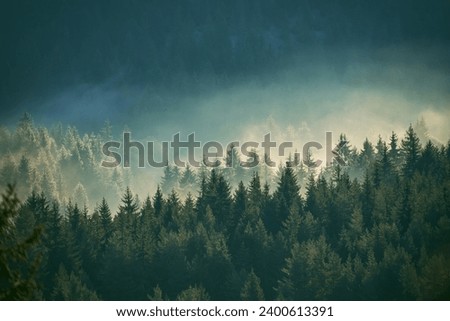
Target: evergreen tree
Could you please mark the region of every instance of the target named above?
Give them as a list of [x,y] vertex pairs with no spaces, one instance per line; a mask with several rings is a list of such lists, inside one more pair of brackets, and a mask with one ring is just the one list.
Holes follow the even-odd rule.
[[242,181],[241,181],[238,186],[235,192],[233,200],[232,210],[232,214],[230,219],[228,223],[228,230],[230,234],[234,232],[238,223],[244,215],[247,205],[247,191]]
[[74,203],[78,205],[80,207],[84,207],[84,206],[88,207],[89,205],[88,196],[86,190],[83,185],[79,182],[76,186],[73,193],[73,197],[72,198]]
[[148,295],[148,299],[151,301],[163,301],[163,294],[161,289],[158,284],[153,290],[153,294],[152,296]]
[[256,275],[253,270],[252,270],[248,275],[247,279],[244,284],[241,291],[241,299],[247,301],[264,301],[264,293],[261,287],[261,281]]
[[33,229],[32,233],[23,241],[17,240],[17,231],[14,222],[18,215],[19,201],[12,186],[8,186],[6,192],[2,195],[2,199],[0,205],[0,300],[30,300],[35,298],[38,287],[35,277],[39,267],[40,259],[39,255],[30,260],[30,255],[33,248],[37,246],[40,241],[41,230],[38,228]]
[[407,131],[404,139],[402,140],[401,145],[405,160],[403,167],[403,173],[405,177],[411,178],[416,168],[417,163],[420,157],[421,147],[419,139],[411,124]]
[[295,174],[292,167],[286,167],[281,170],[281,177],[276,191],[275,192],[274,197],[277,207],[275,215],[276,219],[273,223],[274,223],[274,231],[278,231],[281,227],[281,223],[286,219],[289,214],[290,209],[295,208],[302,210],[302,204],[299,192],[300,191]]
[[68,273],[62,265],[55,277],[55,284],[52,295],[52,299],[60,301],[62,300],[71,301],[91,301],[99,299],[96,293],[88,288],[82,281],[81,279],[72,272]]
[[29,160],[24,156],[22,156],[20,160],[18,168],[17,187],[17,191],[18,195],[28,195],[32,186],[32,171]]
[[109,207],[104,197],[102,200],[98,208],[98,213],[100,221],[100,248],[103,255],[110,244],[113,231],[113,225],[111,212]]
[[170,166],[168,163],[164,168],[164,175],[162,178],[161,189],[164,194],[168,195],[173,189],[177,189],[178,188],[179,180],[179,170],[177,166]]
[[363,144],[363,149],[362,149],[360,154],[359,155],[359,165],[360,169],[365,169],[369,168],[375,159],[375,152],[373,146],[369,141],[367,138],[366,138]]
[[156,192],[153,198],[153,203],[154,213],[156,218],[162,220],[164,209],[164,200],[161,189],[160,188],[158,184]]
[[[65,247],[64,240],[64,235],[62,230],[63,226],[63,222],[62,217],[60,211],[59,203],[54,201],[51,207],[47,224],[45,228],[45,244],[48,249],[48,258],[47,263],[45,268],[47,281],[46,284],[52,284],[53,280],[52,281],[53,276],[58,272],[59,266],[64,259],[64,251]],[[48,286],[49,289],[53,286]]]
[[25,112],[20,119],[16,131],[16,133],[18,141],[17,142],[18,146],[27,146],[31,148],[33,147],[33,144],[37,142],[36,133],[34,126],[32,117],[29,113]]
[[129,256],[133,241],[136,235],[136,229],[137,217],[139,213],[139,206],[136,201],[128,186],[121,200],[118,212],[114,220],[116,235],[115,239],[117,243],[118,248],[122,255]]
[[193,191],[194,188],[196,184],[196,177],[195,173],[188,164],[181,177],[180,182],[180,188],[185,190],[192,191]]
[[396,169],[398,166],[400,152],[398,148],[398,139],[396,134],[395,133],[393,131],[390,137],[389,148],[389,156],[392,163]]
[[[112,300],[177,299],[183,300],[200,299],[225,300],[276,299],[383,300],[444,299],[449,297],[448,252],[450,241],[450,189],[449,184],[450,144],[439,146],[430,140],[421,148],[418,134],[410,126],[399,150],[396,134],[392,133],[388,145],[380,137],[374,147],[367,139],[360,154],[349,146],[344,134],[339,141],[347,143],[339,150],[347,165],[333,164],[317,173],[304,169],[297,154],[278,170],[278,183],[272,192],[269,185],[272,177],[272,168],[261,166],[251,169],[237,167],[194,170],[188,168],[180,175],[177,168],[165,168],[178,178],[173,181],[175,187],[164,196],[159,185],[151,199],[148,195],[142,203],[127,187],[121,196],[122,184],[137,178],[129,169],[102,170],[96,166],[101,160],[101,134],[79,135],[76,128],[69,128],[64,136],[41,128],[35,129],[30,119],[25,119],[14,136],[0,128],[0,147],[10,151],[3,155],[0,172],[3,184],[15,179],[25,201],[21,205],[9,188],[0,205],[0,299]],[[35,142],[25,156],[18,143]],[[305,199],[300,195],[299,176],[303,177]],[[88,207],[88,199],[99,204],[91,212]],[[193,197],[189,191],[198,187],[197,197]],[[105,194],[102,188],[111,188],[112,194]],[[115,217],[110,213],[113,208],[118,209]],[[239,155],[228,154],[226,161]]]
[[428,141],[421,153],[420,157],[417,161],[417,168],[419,172],[433,178],[441,180],[442,178],[441,173],[445,171],[445,169],[440,159],[439,155],[439,151],[437,147],[433,145],[431,141]]
[[206,202],[211,208],[216,218],[217,223],[219,228],[223,228],[230,218],[229,217],[231,206],[231,202],[230,187],[228,183],[222,175],[217,173],[216,169],[212,169],[210,177],[207,186],[205,198],[206,198]]
[[252,176],[251,182],[250,182],[248,190],[248,202],[250,207],[252,207],[259,212],[261,211],[262,205],[262,193],[260,179],[258,173],[255,172]]
[[173,189],[168,197],[165,208],[165,212],[163,220],[163,225],[166,229],[170,230],[177,231],[182,227],[186,226],[185,225],[184,217],[181,217],[181,203],[176,192]]
[[285,275],[283,279],[279,282],[278,291],[280,299],[289,300],[308,300],[321,298],[328,299],[332,299],[339,296],[336,290],[342,278],[342,270],[341,260],[337,254],[331,249],[330,245],[326,242],[323,236],[318,241],[310,241],[300,244],[296,244],[292,250],[291,256],[286,261],[286,265],[283,271]]

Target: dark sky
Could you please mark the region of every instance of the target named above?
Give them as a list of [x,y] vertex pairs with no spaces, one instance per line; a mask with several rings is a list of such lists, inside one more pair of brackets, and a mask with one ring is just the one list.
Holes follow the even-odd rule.
[[[267,118],[272,115],[299,112],[293,101],[303,101],[301,111],[309,122],[321,116],[315,112],[339,109],[329,101],[348,101],[349,89],[369,93],[373,88],[379,92],[387,90],[397,99],[406,97],[438,111],[445,110],[448,90],[450,27],[450,1],[441,0],[423,1],[389,0],[367,1],[308,1],[242,0],[214,1],[205,0],[175,1],[47,1],[2,1],[0,12],[0,76],[0,116],[4,125],[15,124],[22,112],[29,111],[37,122],[48,125],[57,121],[74,124],[86,131],[97,130],[106,118],[119,126],[135,126],[150,136],[181,130],[219,129],[224,133],[235,128],[228,123],[244,118],[242,124]],[[251,109],[244,115],[239,112],[244,108]],[[262,99],[269,89],[273,93]]]

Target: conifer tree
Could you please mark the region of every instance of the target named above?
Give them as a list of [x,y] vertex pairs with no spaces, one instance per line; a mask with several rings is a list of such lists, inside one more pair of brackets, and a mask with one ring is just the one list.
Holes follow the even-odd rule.
[[251,270],[242,288],[241,293],[241,299],[247,301],[264,301],[264,293],[262,288],[261,287],[261,281],[256,275],[253,270]]
[[30,300],[35,298],[38,287],[36,280],[36,274],[39,268],[40,260],[40,255],[30,260],[30,256],[32,249],[38,245],[40,241],[41,230],[38,228],[33,229],[32,233],[24,240],[17,239],[17,232],[14,222],[18,215],[18,209],[20,204],[12,186],[10,184],[6,191],[2,196],[0,207],[0,300]]
[[406,177],[411,178],[416,168],[417,163],[420,157],[421,147],[419,139],[411,124],[408,129],[404,138],[401,143],[401,147],[404,154],[404,159],[405,159],[403,167],[403,175]]

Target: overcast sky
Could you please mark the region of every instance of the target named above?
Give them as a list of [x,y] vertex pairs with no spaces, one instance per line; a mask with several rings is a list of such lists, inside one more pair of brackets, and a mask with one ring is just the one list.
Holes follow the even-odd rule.
[[271,131],[281,139],[301,140],[320,139],[325,131],[346,132],[357,144],[363,137],[376,138],[378,134],[387,135],[393,130],[404,131],[408,124],[423,116],[429,125],[431,135],[444,143],[449,137],[450,79],[450,5],[448,1],[322,1],[206,1],[197,1],[94,1],[15,1],[10,5],[2,4],[0,34],[2,45],[1,53],[0,114],[3,125],[13,126],[24,111],[29,111],[38,124],[49,125],[58,121],[78,126],[83,132],[98,131],[106,119],[110,120],[118,134],[126,125],[140,138],[166,140],[179,131],[185,135],[195,131],[201,140],[261,139],[264,133]]

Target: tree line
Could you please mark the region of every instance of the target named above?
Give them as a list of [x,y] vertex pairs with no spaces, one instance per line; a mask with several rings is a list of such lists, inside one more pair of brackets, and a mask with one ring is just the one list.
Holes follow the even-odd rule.
[[0,299],[75,300],[391,300],[442,300],[450,298],[450,143],[443,147],[430,141],[422,143],[411,125],[401,142],[393,132],[388,144],[380,138],[375,147],[366,139],[360,152],[350,147],[342,152],[349,166],[334,165],[318,173],[310,171],[293,158],[289,160],[270,181],[261,178],[261,170],[253,170],[245,183],[240,181],[235,188],[230,179],[240,179],[234,171],[232,175],[223,168],[204,169],[192,173],[192,186],[197,186],[195,193],[188,192],[186,197],[180,197],[175,188],[164,194],[162,189],[172,168],[168,168],[161,184],[153,195],[141,198],[125,187],[115,211],[104,198],[91,210],[84,204],[70,200],[64,204],[44,191],[32,191],[23,202],[18,201],[12,186],[3,194],[0,209]]

